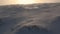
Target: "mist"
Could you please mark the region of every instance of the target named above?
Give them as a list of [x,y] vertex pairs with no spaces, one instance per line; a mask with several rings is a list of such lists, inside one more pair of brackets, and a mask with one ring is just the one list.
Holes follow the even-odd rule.
[[[0,5],[5,5],[16,4],[20,4],[16,2],[19,0],[0,0]],[[39,3],[60,3],[60,0],[35,0]],[[21,1],[20,0],[20,2],[21,2]]]

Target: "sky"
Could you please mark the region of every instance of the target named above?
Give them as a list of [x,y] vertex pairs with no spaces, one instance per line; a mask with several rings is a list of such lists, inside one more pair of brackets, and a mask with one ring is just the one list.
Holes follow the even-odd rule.
[[25,1],[25,5],[27,3],[49,3],[56,2],[60,2],[60,0],[0,0],[0,5],[4,5],[11,4],[24,4]]

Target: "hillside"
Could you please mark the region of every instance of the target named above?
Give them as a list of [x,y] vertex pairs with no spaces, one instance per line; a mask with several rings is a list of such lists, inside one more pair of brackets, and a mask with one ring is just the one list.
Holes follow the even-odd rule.
[[60,34],[60,3],[45,3],[43,4],[38,4],[24,5],[17,5],[19,4],[15,5],[8,5],[0,6],[0,34]]

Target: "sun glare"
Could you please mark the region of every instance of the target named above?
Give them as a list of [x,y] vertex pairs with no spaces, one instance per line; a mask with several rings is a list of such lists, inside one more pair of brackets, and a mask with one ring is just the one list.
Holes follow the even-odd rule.
[[20,4],[31,4],[36,3],[36,0],[17,0],[17,2],[15,3]]

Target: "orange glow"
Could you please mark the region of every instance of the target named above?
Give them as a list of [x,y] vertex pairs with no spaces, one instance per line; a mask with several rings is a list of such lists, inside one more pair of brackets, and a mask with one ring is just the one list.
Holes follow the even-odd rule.
[[38,3],[37,0],[17,0],[17,2],[15,3],[20,4],[29,4]]

